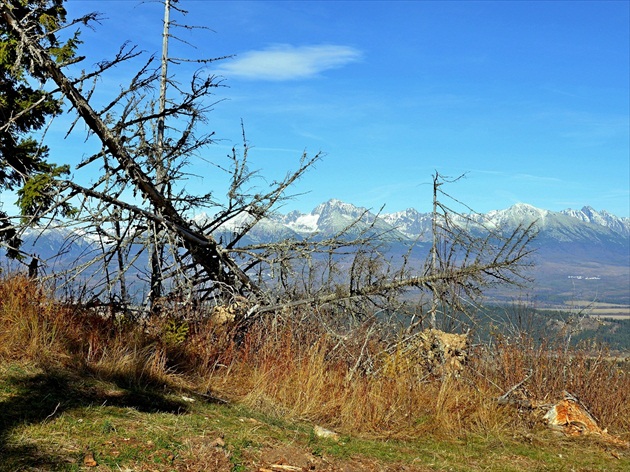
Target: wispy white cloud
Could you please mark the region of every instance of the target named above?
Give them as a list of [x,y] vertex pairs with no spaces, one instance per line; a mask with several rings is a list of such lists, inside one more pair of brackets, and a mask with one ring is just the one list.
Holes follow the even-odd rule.
[[475,174],[493,176],[503,179],[509,178],[513,181],[517,181],[529,183],[562,183],[569,184],[565,179],[547,175],[539,175],[521,172],[515,172],[506,170],[471,169],[469,174]]
[[359,61],[363,54],[358,50],[348,46],[332,45],[295,46],[285,44],[281,45],[275,45],[263,50],[254,50],[237,55],[234,60],[224,65],[216,72],[228,76],[259,80],[282,81],[310,78],[316,76],[323,71],[341,67],[349,63]]
[[536,175],[524,173],[517,173],[512,176],[513,179],[523,181],[535,183],[547,183],[556,184],[560,183],[565,182],[563,179],[555,177],[550,176],[546,176]]

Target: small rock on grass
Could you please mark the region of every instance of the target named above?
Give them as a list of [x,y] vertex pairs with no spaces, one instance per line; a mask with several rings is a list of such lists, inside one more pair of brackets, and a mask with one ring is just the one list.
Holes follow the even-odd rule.
[[322,438],[332,439],[333,440],[338,441],[340,436],[336,433],[332,431],[317,425],[313,428],[315,436]]

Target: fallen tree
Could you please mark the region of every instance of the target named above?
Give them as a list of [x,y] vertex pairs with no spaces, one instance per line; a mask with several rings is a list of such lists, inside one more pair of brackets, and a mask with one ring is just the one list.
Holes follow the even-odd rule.
[[[401,307],[400,296],[411,289],[430,293],[433,300],[430,325],[435,326],[435,312],[441,303],[444,310],[465,310],[462,300],[475,300],[491,283],[519,283],[528,264],[528,244],[533,236],[532,227],[520,227],[506,236],[494,230],[484,237],[474,238],[465,227],[453,225],[449,217],[449,209],[438,201],[442,180],[437,172],[434,181],[434,242],[430,260],[422,267],[409,267],[404,263],[394,268],[378,250],[378,235],[373,222],[366,222],[360,217],[332,238],[321,241],[316,239],[276,241],[260,245],[241,245],[248,232],[267,217],[287,197],[286,190],[321,158],[321,153],[311,157],[302,154],[297,170],[290,172],[267,191],[251,191],[247,188],[255,174],[247,169],[249,145],[243,133],[243,151],[232,150],[228,195],[221,203],[209,195],[172,194],[171,187],[179,174],[174,171],[167,184],[156,177],[155,146],[164,151],[164,144],[149,137],[146,127],[166,118],[189,117],[181,135],[172,141],[173,169],[178,169],[191,154],[212,142],[210,138],[193,139],[192,130],[202,114],[210,111],[197,104],[217,85],[213,77],[192,77],[191,91],[180,94],[181,100],[155,109],[155,103],[150,101],[145,110],[134,116],[148,88],[158,81],[157,73],[147,72],[150,61],[132,79],[130,85],[99,111],[90,102],[91,92],[85,93],[86,81],[137,55],[133,50],[121,50],[114,60],[102,63],[95,71],[73,79],[64,70],[68,65],[56,61],[41,43],[42,38],[32,26],[40,20],[36,6],[30,9],[16,1],[3,1],[0,5],[1,18],[19,45],[22,54],[15,59],[55,86],[50,93],[70,103],[77,116],[101,143],[103,150],[80,163],[81,167],[101,162],[102,176],[91,183],[83,184],[53,175],[33,193],[24,196],[31,220],[41,219],[53,209],[77,200],[76,206],[85,211],[91,201],[97,202],[81,223],[107,234],[116,244],[107,246],[103,260],[119,259],[119,274],[104,284],[104,292],[113,291],[113,280],[122,280],[128,264],[122,247],[139,237],[135,228],[155,227],[151,237],[164,241],[172,249],[171,270],[181,281],[173,292],[179,301],[184,286],[190,296],[223,304],[245,299],[249,307],[242,316],[250,321],[277,310],[307,305],[319,306],[343,303],[355,309],[359,305],[394,311]],[[213,218],[201,225],[185,216],[187,212],[212,204],[220,209]],[[213,234],[224,225],[243,215],[243,222],[227,241],[218,241]],[[423,324],[425,315],[410,321],[410,330]],[[128,185],[141,199],[126,200]],[[96,19],[94,14],[69,23],[87,23]],[[114,110],[118,108],[122,110],[114,120]],[[46,0],[29,3],[42,6]],[[68,26],[59,24],[58,31]],[[340,258],[347,263],[340,267]]]

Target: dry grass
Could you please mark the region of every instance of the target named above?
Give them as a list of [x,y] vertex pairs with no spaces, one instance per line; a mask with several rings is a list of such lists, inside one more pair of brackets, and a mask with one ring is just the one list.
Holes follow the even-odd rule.
[[65,317],[52,307],[41,289],[34,284],[29,283],[25,278],[16,277],[4,280],[0,285],[0,356],[5,359],[25,357],[44,362],[46,356],[65,351],[60,349],[58,334],[64,328]]
[[278,318],[252,327],[245,333],[206,321],[190,323],[172,318],[158,319],[142,324],[116,322],[56,303],[42,287],[24,277],[12,276],[0,280],[0,361],[21,360],[43,366],[60,365],[104,379],[118,379],[133,386],[166,385],[216,394],[234,399],[265,414],[314,422],[345,432],[370,437],[405,438],[428,434],[445,439],[510,431],[525,432],[535,426],[533,417],[520,415],[516,408],[497,405],[496,398],[523,379],[528,371],[533,372],[521,394],[537,401],[551,401],[559,399],[564,389],[576,394],[610,432],[630,440],[630,375],[628,367],[610,359],[605,350],[565,349],[552,343],[539,345],[528,339],[498,340],[491,346],[478,347],[471,352],[470,361],[460,375],[438,375],[409,364],[399,351],[388,351],[372,325],[359,326],[341,338],[316,322],[294,321],[298,317]]
[[490,348],[484,348],[474,359],[471,369],[478,373],[480,377],[490,384],[506,390],[524,379],[531,370],[531,377],[517,393],[528,399],[539,402],[552,402],[561,397],[563,391],[567,391],[579,398],[589,409],[599,421],[602,426],[627,436],[630,431],[630,364],[627,358],[622,360],[610,356],[605,347],[585,346],[567,349],[560,341],[547,340],[537,344],[531,338],[523,337],[512,341],[499,340]]
[[[87,371],[104,378],[123,378],[136,386],[151,385],[175,384],[180,377],[168,365],[168,337],[160,338],[161,332],[151,333],[139,324],[121,323],[92,314],[75,307],[61,304],[52,298],[45,288],[23,276],[18,275],[0,279],[0,361],[20,360],[30,362],[43,367],[68,367],[78,371]],[[155,323],[154,330],[160,328],[160,323]]]

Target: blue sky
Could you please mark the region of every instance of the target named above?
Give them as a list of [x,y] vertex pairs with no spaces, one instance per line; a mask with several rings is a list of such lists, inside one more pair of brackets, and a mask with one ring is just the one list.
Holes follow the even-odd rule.
[[[208,117],[207,131],[214,131],[219,141],[202,155],[207,160],[221,160],[240,139],[241,118],[251,145],[252,168],[260,169],[269,183],[296,166],[303,150],[312,155],[322,150],[327,156],[294,188],[295,193],[307,192],[281,209],[307,211],[332,197],[361,206],[393,212],[412,207],[425,212],[431,208],[431,175],[435,170],[451,178],[467,172],[465,179],[445,189],[480,213],[521,202],[552,210],[590,206],[630,217],[630,118],[629,75],[630,14],[628,1],[460,2],[335,1],[255,2],[180,0],[179,6],[190,12],[185,18],[174,14],[176,20],[213,29],[180,34],[199,49],[172,42],[172,54],[187,57],[235,56],[212,64],[206,72],[223,77],[224,85],[211,100],[221,100]],[[88,57],[85,67],[112,55],[126,39],[150,53],[159,54],[163,12],[159,3],[130,0],[68,0],[70,16],[98,10],[105,18],[95,31],[84,31],[81,53]],[[215,171],[200,159],[188,188],[220,188]],[[104,93],[130,78],[123,67],[98,85]],[[171,71],[184,82],[191,69],[183,67]]]

